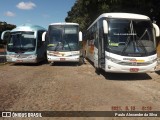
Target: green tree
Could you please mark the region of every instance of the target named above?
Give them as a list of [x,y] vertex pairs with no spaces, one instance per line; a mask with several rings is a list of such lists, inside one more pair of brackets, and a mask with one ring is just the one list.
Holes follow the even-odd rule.
[[68,15],[65,20],[67,21],[65,22],[76,22],[80,24],[80,29],[83,31],[85,31],[89,26],[100,14],[110,12],[123,12],[132,13],[143,14],[149,16],[152,20],[156,20],[158,25],[160,25],[160,11],[159,7],[160,5],[160,1],[158,0],[129,0],[131,1],[123,0],[76,0],[75,4],[74,5],[68,13]]
[[[6,30],[11,30],[15,28],[16,26],[17,25],[8,24],[5,22],[1,22],[0,20],[0,35],[1,37],[1,33]],[[0,44],[7,44],[5,42],[7,41],[4,41],[0,40]]]

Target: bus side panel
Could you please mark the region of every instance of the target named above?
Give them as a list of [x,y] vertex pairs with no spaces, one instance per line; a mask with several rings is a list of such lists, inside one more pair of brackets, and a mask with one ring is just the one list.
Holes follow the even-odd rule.
[[98,64],[98,50],[95,46],[94,49],[94,65],[97,69],[99,67]]

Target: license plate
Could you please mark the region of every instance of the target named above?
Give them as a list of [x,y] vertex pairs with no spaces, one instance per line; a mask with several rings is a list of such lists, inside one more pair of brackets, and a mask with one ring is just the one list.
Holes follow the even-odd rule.
[[139,70],[139,68],[130,68],[130,72],[138,72]]
[[60,61],[65,61],[65,58],[60,58]]
[[20,63],[24,61],[22,60],[17,60],[17,62],[21,62]]

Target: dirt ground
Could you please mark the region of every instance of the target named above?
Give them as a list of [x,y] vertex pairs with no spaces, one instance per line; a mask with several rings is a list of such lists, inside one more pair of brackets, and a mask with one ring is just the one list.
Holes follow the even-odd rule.
[[[112,74],[106,73],[102,71],[99,76],[95,71],[95,69],[87,60],[85,65],[77,66],[76,64],[64,63],[57,63],[52,66],[46,63],[34,64],[12,64],[0,65],[0,111],[111,111],[116,108],[119,110],[125,111],[127,106],[131,111],[133,107],[137,111],[160,111],[160,71],[144,74]],[[95,118],[68,118],[70,117],[65,118],[61,117],[62,118],[41,118],[47,120],[59,119],[66,120],[103,120],[109,120],[107,119],[116,120],[128,120],[129,118],[114,118],[116,117],[110,118],[97,117]],[[152,118],[130,118],[131,119],[154,120],[159,118],[150,117]],[[23,118],[23,120],[31,120],[34,118]],[[15,118],[9,119],[10,120],[18,120],[21,118]],[[5,120],[8,118],[2,118]]]

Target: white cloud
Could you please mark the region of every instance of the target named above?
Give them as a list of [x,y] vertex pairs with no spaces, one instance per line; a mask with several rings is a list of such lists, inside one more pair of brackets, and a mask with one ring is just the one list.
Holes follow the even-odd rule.
[[20,9],[26,10],[30,10],[34,8],[35,6],[36,8],[36,4],[35,4],[32,2],[21,2],[17,4],[16,7]]
[[16,16],[14,15],[16,14],[10,11],[6,11],[8,12],[5,12],[5,16],[12,17]]

